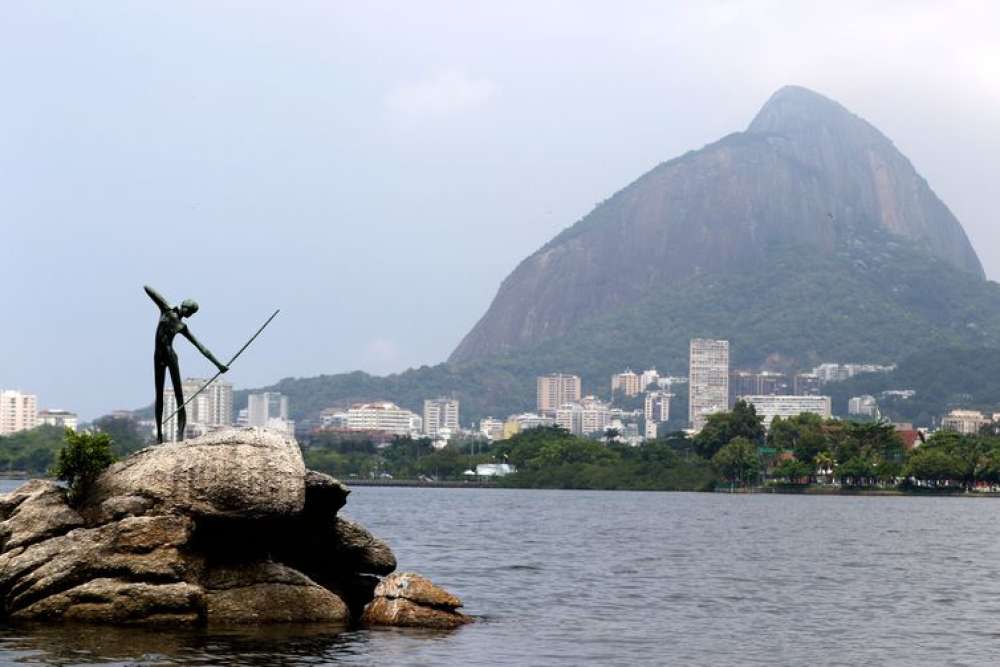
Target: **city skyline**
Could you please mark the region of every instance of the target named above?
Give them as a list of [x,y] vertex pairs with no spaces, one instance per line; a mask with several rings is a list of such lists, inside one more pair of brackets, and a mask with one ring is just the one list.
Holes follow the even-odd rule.
[[[0,27],[2,61],[20,64],[7,77],[9,103],[0,113],[11,143],[1,155],[4,240],[0,248],[7,312],[18,314],[20,324],[0,330],[0,349],[9,350],[0,382],[50,397],[52,404],[74,408],[85,419],[149,403],[150,315],[141,284],[161,284],[170,299],[196,298],[203,306],[191,325],[210,349],[226,357],[275,306],[284,308],[281,318],[232,371],[229,380],[242,388],[266,387],[283,378],[360,370],[381,374],[441,362],[474,323],[509,270],[637,174],[737,128],[777,87],[796,82],[828,93],[893,137],[964,224],[992,279],[1000,276],[1000,246],[992,215],[990,175],[1000,170],[1000,82],[992,49],[995,7],[957,15],[942,7],[786,8],[775,22],[737,3],[723,7],[606,7],[585,3],[572,13],[532,7],[534,28],[516,54],[505,48],[508,31],[520,30],[515,10],[485,7],[458,14],[441,5],[401,8],[398,23],[364,5],[317,5],[282,9],[252,4],[239,13],[208,5],[175,7],[184,19],[164,22],[156,11],[114,2],[92,6],[83,22],[72,8],[12,2]],[[182,371],[196,377],[210,369],[180,344]],[[357,299],[362,286],[373,294],[396,295],[401,284],[413,288],[409,299]],[[893,40],[853,19],[872,16],[872,25],[895,25]],[[706,40],[730,49],[718,58],[705,56]],[[946,34],[962,33],[964,49],[950,49]],[[185,272],[174,273],[170,258],[185,256]],[[546,57],[556,41],[568,57]],[[591,49],[596,34],[607,48]]]

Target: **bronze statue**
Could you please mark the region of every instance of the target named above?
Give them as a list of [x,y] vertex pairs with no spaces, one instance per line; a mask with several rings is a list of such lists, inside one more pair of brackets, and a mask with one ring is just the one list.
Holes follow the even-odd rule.
[[221,363],[192,334],[183,319],[189,317],[198,311],[198,304],[192,300],[185,300],[178,306],[170,306],[162,296],[149,286],[145,286],[144,290],[160,310],[160,316],[155,335],[154,368],[155,396],[155,414],[158,442],[163,443],[162,425],[163,421],[163,391],[166,371],[169,371],[177,406],[176,414],[178,421],[178,440],[183,440],[186,426],[186,411],[177,356],[172,346],[174,338],[178,333],[185,337],[210,361],[218,368],[220,374],[229,370],[228,366]]

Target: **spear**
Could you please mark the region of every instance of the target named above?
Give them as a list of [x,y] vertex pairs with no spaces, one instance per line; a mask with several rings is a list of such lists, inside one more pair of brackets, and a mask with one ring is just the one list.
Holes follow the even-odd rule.
[[[276,309],[273,314],[269,317],[253,335],[233,356],[226,365],[228,369],[233,363],[250,345],[280,312],[280,309]],[[167,418],[163,420],[163,423],[167,423],[219,377],[223,371],[218,371],[214,376],[203,385],[195,392]]]

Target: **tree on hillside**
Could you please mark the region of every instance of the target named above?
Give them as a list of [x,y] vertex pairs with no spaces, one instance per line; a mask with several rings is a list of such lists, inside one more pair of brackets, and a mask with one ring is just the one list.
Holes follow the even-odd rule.
[[742,400],[738,400],[732,411],[713,414],[709,416],[704,427],[694,438],[694,448],[697,453],[706,459],[710,459],[726,445],[736,438],[743,438],[757,446],[763,445],[765,438],[765,433],[762,417],[758,416],[753,405]]

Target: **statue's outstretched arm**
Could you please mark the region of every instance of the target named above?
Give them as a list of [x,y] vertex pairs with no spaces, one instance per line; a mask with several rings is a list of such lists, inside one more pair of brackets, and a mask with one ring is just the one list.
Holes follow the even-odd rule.
[[224,365],[216,359],[212,353],[199,342],[190,331],[189,327],[185,326],[180,333],[186,337],[198,350],[222,372],[228,371],[228,367]]
[[143,287],[147,294],[156,305],[157,305],[161,312],[168,310],[170,307],[165,298],[148,285]]

